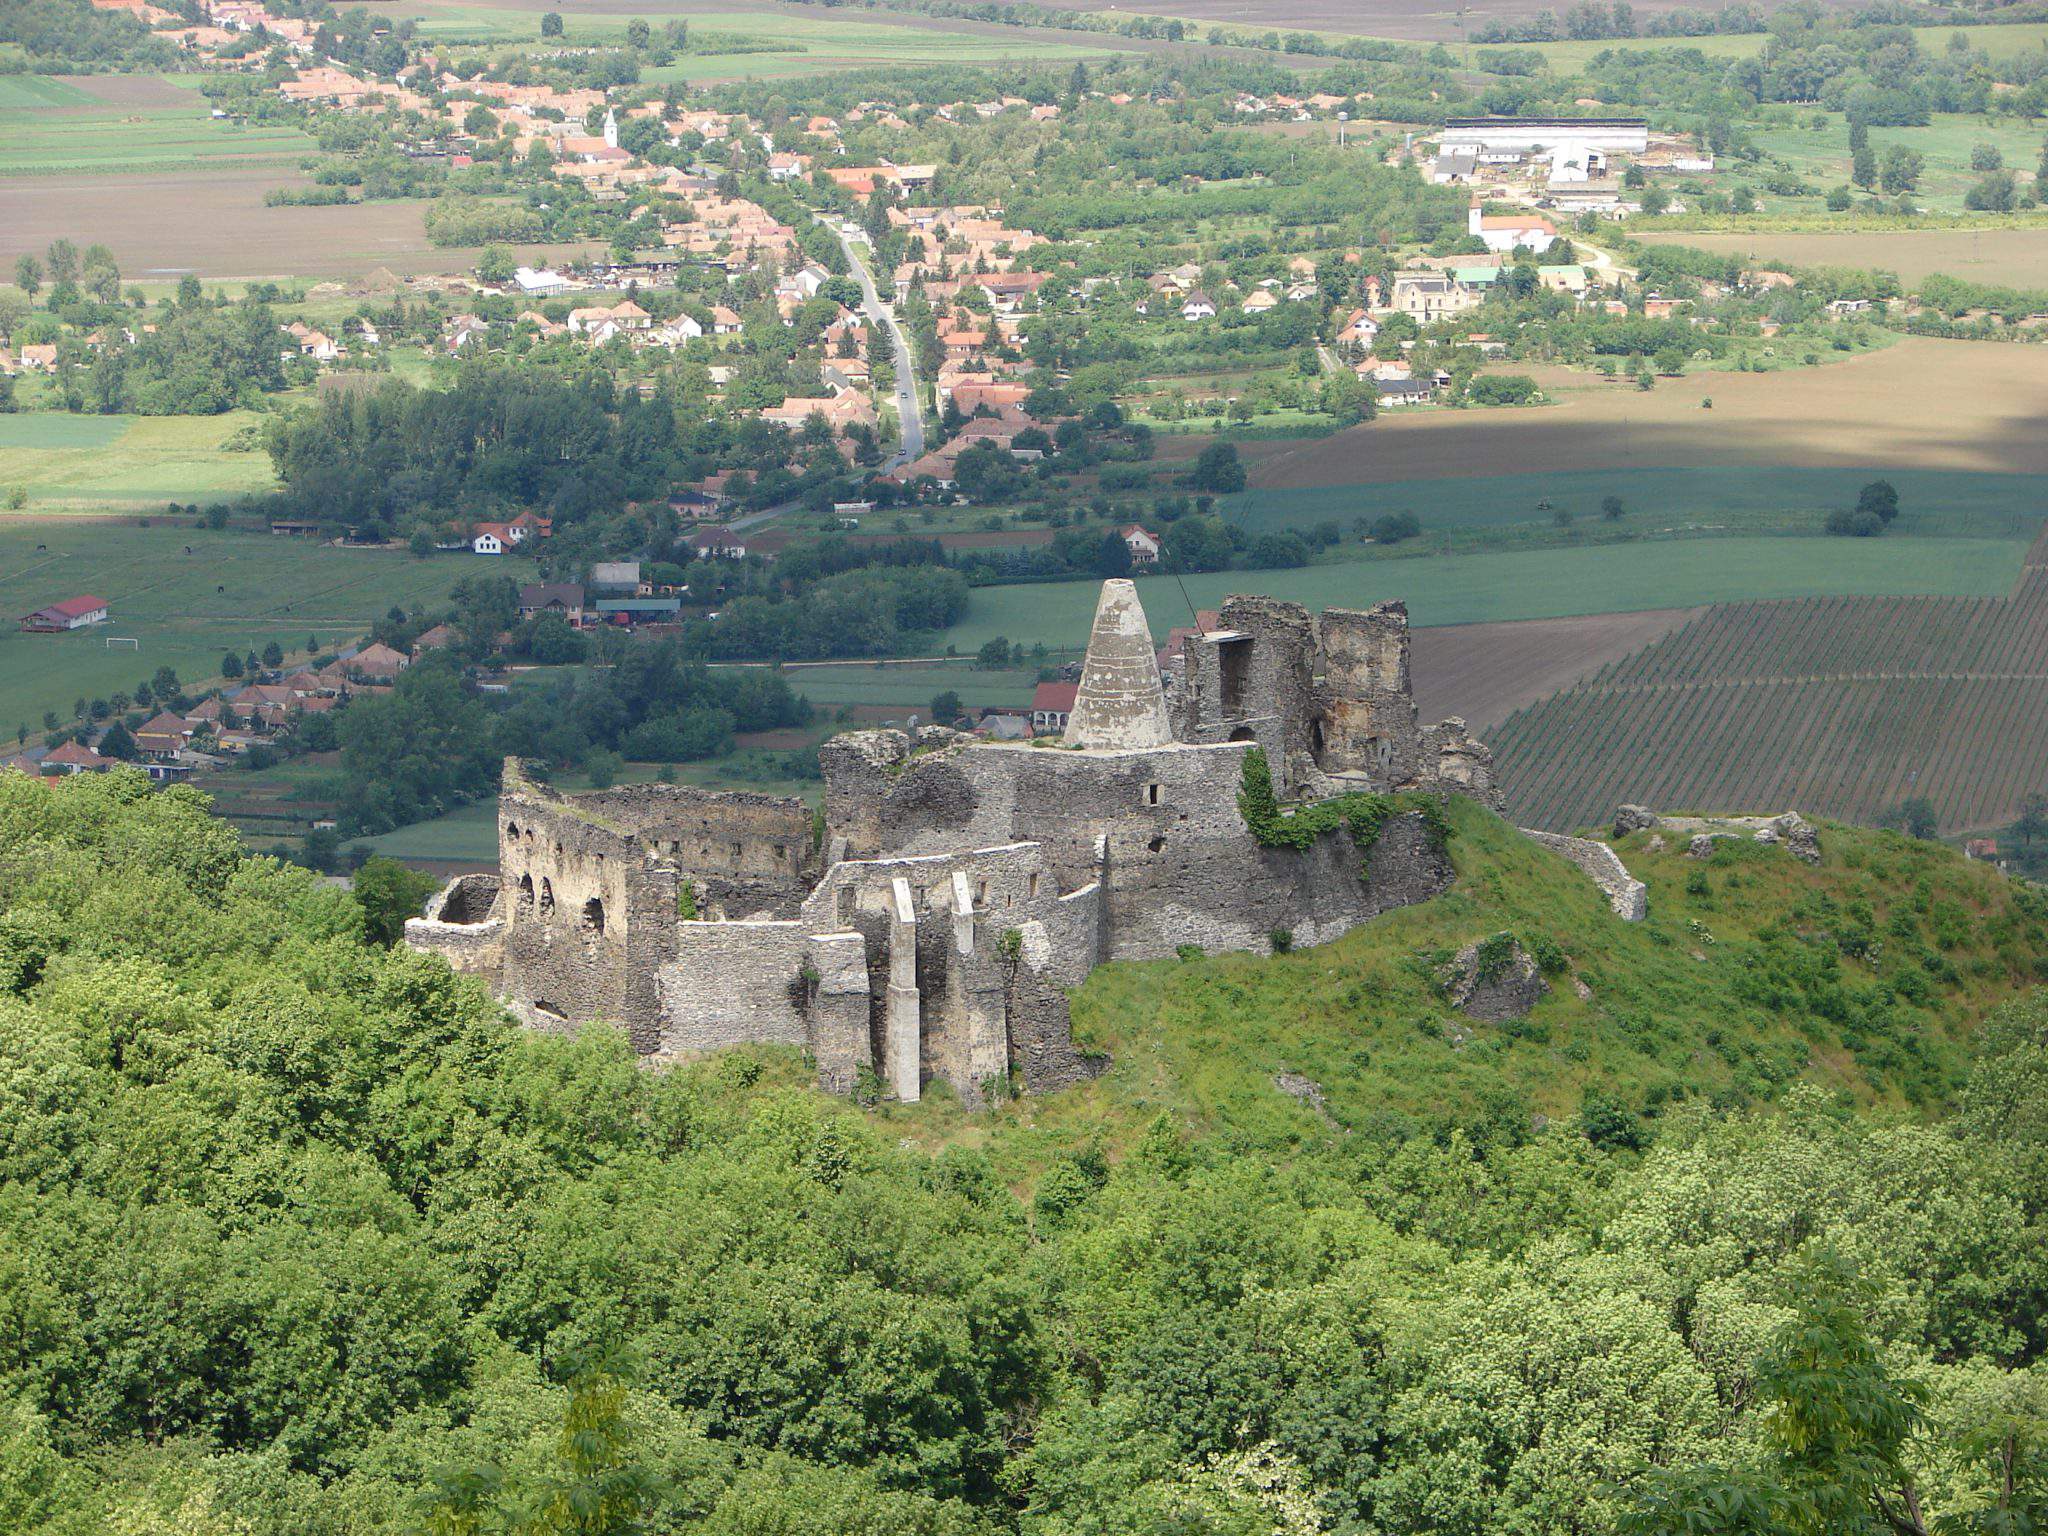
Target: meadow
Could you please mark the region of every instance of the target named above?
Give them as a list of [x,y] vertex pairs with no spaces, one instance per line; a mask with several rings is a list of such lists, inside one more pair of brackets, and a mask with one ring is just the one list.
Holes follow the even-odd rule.
[[2011,822],[2025,798],[2048,789],[2048,665],[2048,571],[2031,569],[2013,598],[1889,600],[1837,598],[1721,606],[1509,719],[1490,733],[1511,815],[1524,824],[1563,829],[1594,823],[1624,801],[1707,811],[1800,809],[1809,813],[1872,823],[1912,796],[1929,799],[1946,834],[1993,828]]
[[198,417],[87,416],[50,411],[0,415],[0,494],[19,488],[27,492],[30,513],[159,509],[168,502],[182,503],[266,491],[276,483],[270,460],[263,451],[230,451],[224,445],[261,419],[250,411]]
[[[1917,203],[1938,212],[1961,212],[1965,194],[1981,177],[1969,167],[1974,146],[1991,143],[1999,150],[2008,169],[2030,178],[2042,151],[2041,126],[2020,120],[1993,120],[1984,116],[1937,113],[1926,126],[1872,128],[1871,145],[1880,158],[1892,143],[1909,147],[1924,156],[1925,168],[1914,194]],[[1797,126],[1753,128],[1749,134],[1765,153],[1785,160],[1794,172],[1821,191],[1849,182],[1850,164],[1846,119],[1840,114],[1801,109]],[[1780,200],[1759,193],[1766,212]],[[1817,207],[1809,197],[1800,206]]]
[[[1313,606],[1357,607],[1388,599],[1405,599],[1417,625],[1451,625],[1694,606],[1714,602],[1840,594],[1990,596],[2008,592],[2021,570],[2027,539],[1810,539],[1726,537],[1530,550],[1513,553],[1333,562],[1298,569],[1141,578],[1138,584],[1156,639],[1232,592],[1268,593]],[[1086,580],[975,589],[966,618],[943,636],[965,654],[994,637],[1075,650],[1084,645],[1099,583]]]
[[[439,601],[472,565],[458,558],[423,561],[392,551],[339,549],[262,534],[207,531],[161,521],[148,527],[89,519],[0,519],[0,614],[11,622],[0,628],[0,732],[11,737],[18,721],[38,733],[46,709],[68,718],[76,700],[127,691],[165,665],[190,684],[216,677],[224,650],[258,650],[274,640],[292,656],[303,656],[310,635],[325,649],[362,637],[371,621],[391,607]],[[20,633],[10,620],[50,603],[87,592],[110,600],[111,618],[105,625],[62,635]],[[109,637],[137,638],[139,647],[108,647]]]

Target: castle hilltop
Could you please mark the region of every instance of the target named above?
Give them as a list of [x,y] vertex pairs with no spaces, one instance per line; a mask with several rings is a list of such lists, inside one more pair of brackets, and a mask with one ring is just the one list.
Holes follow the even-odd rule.
[[1384,803],[1366,851],[1340,827],[1292,848],[1257,836],[1239,802],[1256,749],[1280,804],[1396,792],[1463,793],[1494,803],[1491,756],[1456,719],[1421,728],[1410,689],[1408,619],[1401,603],[1320,613],[1267,597],[1231,596],[1209,632],[1184,636],[1162,675],[1134,584],[1110,580],[1101,594],[1075,703],[1061,741],[992,743],[942,728],[844,733],[820,748],[826,789],[822,816],[798,799],[647,784],[572,795],[553,792],[507,761],[499,812],[500,873],[457,878],[406,928],[407,941],[487,980],[529,1026],[562,1029],[600,1018],[624,1025],[639,1053],[655,1061],[749,1041],[801,1045],[814,1057],[822,1087],[846,1092],[867,1067],[897,1099],[914,1100],[937,1078],[970,1103],[1012,1072],[1032,1092],[1060,1088],[1097,1069],[1072,1043],[1066,996],[1101,962],[1169,957],[1181,946],[1264,951],[1278,932],[1301,944],[1326,942],[1380,912],[1430,898],[1453,876],[1425,810]]

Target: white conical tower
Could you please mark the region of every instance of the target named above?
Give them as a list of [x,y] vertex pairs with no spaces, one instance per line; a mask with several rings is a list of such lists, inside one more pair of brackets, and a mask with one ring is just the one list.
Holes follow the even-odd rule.
[[1063,739],[1070,746],[1105,749],[1140,749],[1169,745],[1172,737],[1151,634],[1133,582],[1119,579],[1103,582],[1076,700]]

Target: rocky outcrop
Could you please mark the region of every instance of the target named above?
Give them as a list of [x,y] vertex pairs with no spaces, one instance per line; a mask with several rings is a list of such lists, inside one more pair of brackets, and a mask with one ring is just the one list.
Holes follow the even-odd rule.
[[1452,1004],[1470,1017],[1488,1021],[1497,1021],[1525,1016],[1551,990],[1532,956],[1511,936],[1503,934],[1467,945],[1457,953],[1447,970],[1444,993]]
[[1747,840],[1767,844],[1782,844],[1792,856],[1808,864],[1817,864],[1822,856],[1817,829],[1795,810],[1772,816],[1662,816],[1638,805],[1623,805],[1617,810],[1612,833],[1618,839],[1639,830],[1655,829],[1688,837],[1687,856],[1700,859],[1711,858],[1717,841]]

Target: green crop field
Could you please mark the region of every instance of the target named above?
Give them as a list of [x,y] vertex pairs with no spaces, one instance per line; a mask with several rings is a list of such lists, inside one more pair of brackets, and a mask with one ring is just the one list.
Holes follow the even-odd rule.
[[270,459],[261,451],[228,451],[224,444],[261,418],[245,411],[209,417],[76,416],[52,411],[0,415],[0,495],[17,487],[27,491],[29,509],[35,513],[139,509],[269,490],[275,482]]
[[896,667],[853,666],[824,668],[804,667],[786,669],[784,675],[790,686],[828,714],[841,706],[866,705],[910,709],[927,714],[929,702],[938,692],[955,691],[967,708],[1027,702],[1038,677],[1035,669],[978,670],[965,661],[951,664]]
[[2048,785],[2048,571],[2030,570],[2013,598],[1884,600],[1845,598],[1723,605],[1490,730],[1512,814],[1520,823],[1563,829],[1597,822],[1624,801],[1707,811],[1802,811],[1869,823],[1911,796],[1925,796],[1949,833],[2010,822],[2023,799]]
[[[1474,63],[1479,63],[1477,53],[1489,46],[1533,47],[1544,55],[1554,72],[1565,73],[1581,68],[1600,52],[1613,49],[1635,52],[1661,49],[1694,48],[1710,58],[1744,58],[1759,52],[1770,33],[1753,32],[1690,37],[1648,37],[1633,39],[1570,40],[1530,45],[1473,45]],[[1944,54],[1951,36],[1957,35],[1994,58],[2006,58],[2022,53],[2039,51],[2048,40],[2048,23],[2028,22],[1965,27],[1927,26],[1913,28],[1921,49]]]
[[[260,650],[273,639],[291,653],[303,653],[309,634],[328,646],[359,637],[388,607],[440,600],[470,565],[457,557],[420,561],[396,552],[337,549],[260,534],[202,531],[166,523],[146,528],[88,519],[0,521],[0,616],[10,621],[0,628],[0,734],[11,736],[18,721],[38,731],[45,709],[68,718],[78,697],[111,696],[168,665],[187,681],[214,677],[225,648]],[[10,620],[47,604],[87,592],[110,600],[111,621],[95,628],[59,635],[19,633]],[[135,637],[140,647],[107,647],[108,637]]]
[[[642,80],[657,82],[810,74],[832,69],[881,64],[980,64],[998,60],[1085,58],[1116,51],[1112,42],[1075,41],[1036,29],[1006,29],[995,34],[826,15],[814,17],[763,12],[691,12],[686,13],[694,50],[668,65],[642,69]],[[539,41],[540,9],[466,4],[458,0],[428,0],[399,10],[418,17],[420,33],[449,42],[523,43]],[[619,42],[629,21],[638,17],[657,25],[680,14],[677,9],[627,3],[598,12],[582,11],[566,15],[565,41],[590,43]]]
[[164,105],[101,104],[52,112],[44,105],[0,97],[0,175],[16,176],[61,173],[119,173],[260,161],[284,162],[314,148],[314,141],[295,127],[236,123],[210,118],[207,100],[194,93],[187,102]]
[[0,112],[22,109],[77,106],[90,103],[92,99],[87,93],[71,83],[48,76],[22,74],[18,75],[0,75]]
[[1335,519],[1348,539],[1357,520],[1408,510],[1421,522],[1425,535],[1513,527],[1549,530],[1559,510],[1584,523],[1599,524],[1604,497],[1623,498],[1626,526],[1652,531],[1688,526],[1810,534],[1828,509],[1854,504],[1860,486],[1880,476],[1898,487],[1903,511],[1890,536],[2018,539],[2033,535],[2048,509],[2048,476],[1906,470],[1734,466],[1709,468],[1652,468],[1400,481],[1371,484],[1248,491],[1221,501],[1223,515],[1255,532],[1307,529]]
[[[2026,539],[1793,539],[1781,537],[1727,537],[1452,556],[1341,562],[1296,569],[1145,578],[1138,584],[1156,638],[1189,621],[1189,606],[1215,607],[1228,592],[1268,593],[1316,607],[1361,605],[1402,598],[1419,625],[1461,624],[1691,606],[1714,602],[1834,595],[1994,596],[2010,590],[2021,569]],[[1075,649],[1084,645],[1099,583],[1081,581],[975,589],[964,621],[943,636],[965,654],[994,637]]]

